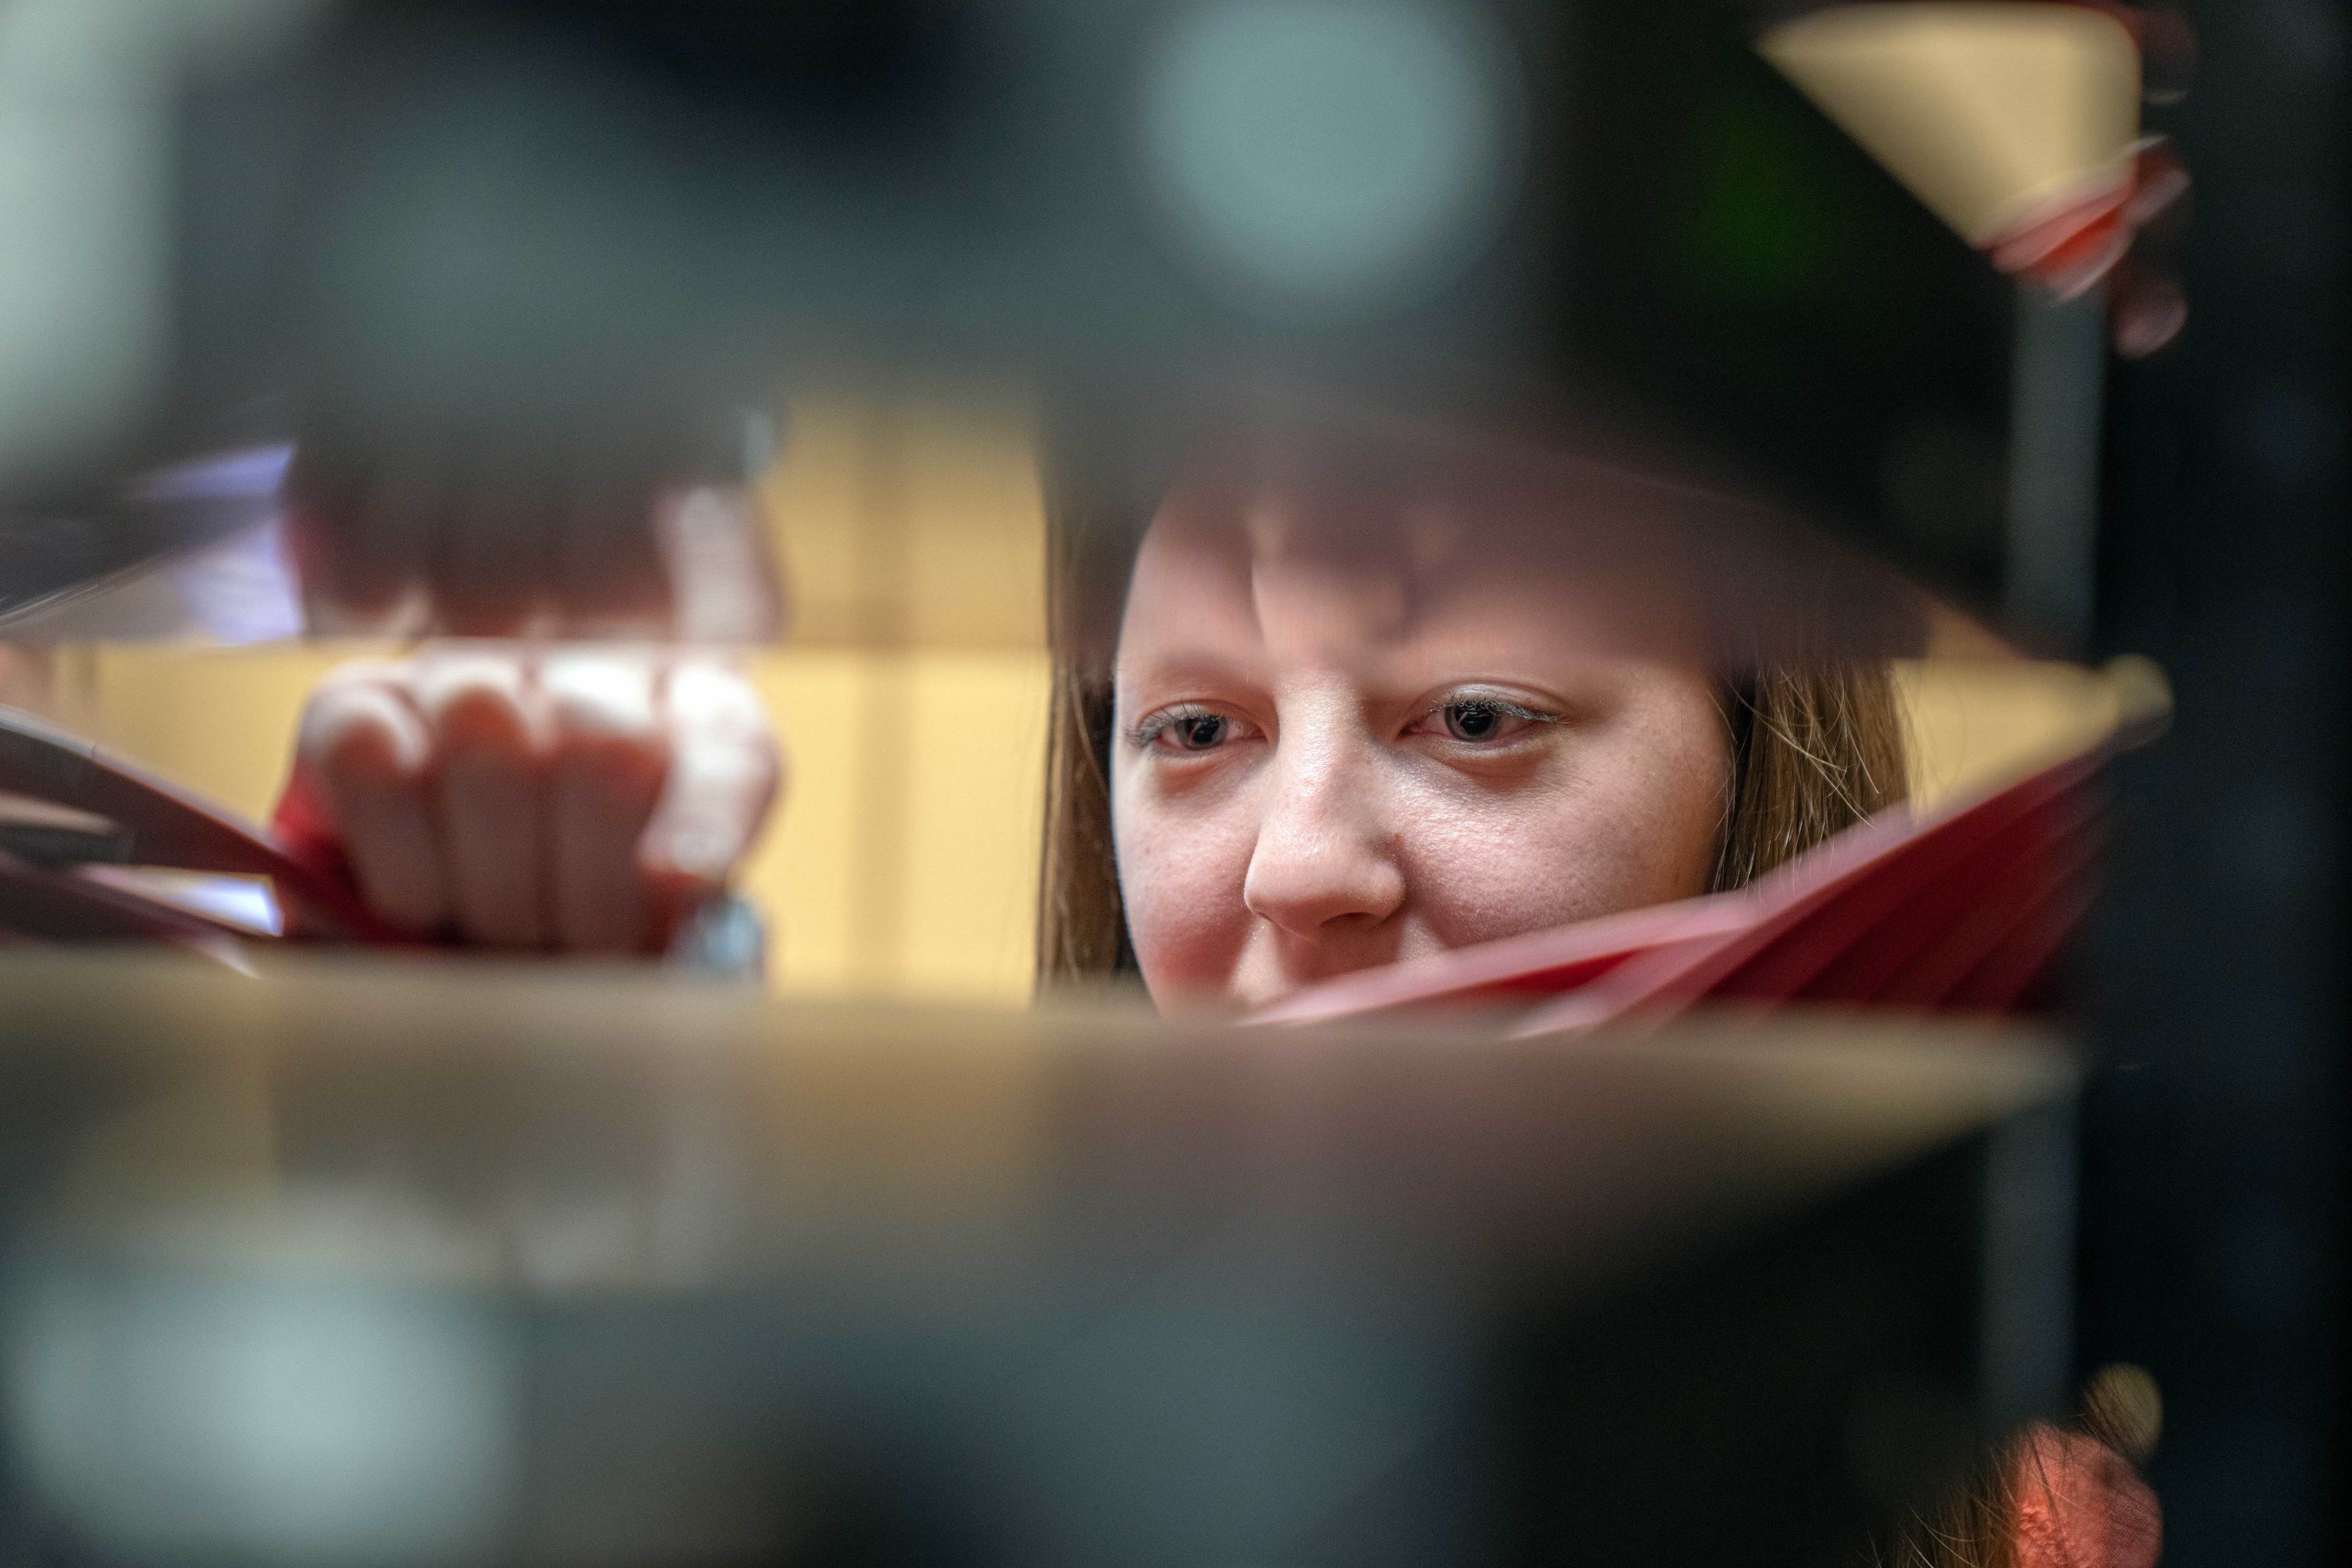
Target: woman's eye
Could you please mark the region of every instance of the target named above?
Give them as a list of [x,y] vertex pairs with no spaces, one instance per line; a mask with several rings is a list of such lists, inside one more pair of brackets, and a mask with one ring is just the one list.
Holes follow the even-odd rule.
[[1223,715],[1197,715],[1179,718],[1173,721],[1166,732],[1182,751],[1203,751],[1212,749],[1226,738],[1230,723]]
[[1243,722],[1228,715],[1202,709],[1181,709],[1159,712],[1143,721],[1132,732],[1132,740],[1140,748],[1177,753],[1200,753],[1214,751],[1233,742],[1248,738],[1253,731]]
[[1458,701],[1445,705],[1443,714],[1447,731],[1454,740],[1474,742],[1493,740],[1503,729],[1507,717],[1492,704],[1475,701]]
[[1507,741],[1536,725],[1558,722],[1558,716],[1497,698],[1467,696],[1451,700],[1431,710],[1418,728],[1439,729],[1453,742],[1472,745],[1485,745]]

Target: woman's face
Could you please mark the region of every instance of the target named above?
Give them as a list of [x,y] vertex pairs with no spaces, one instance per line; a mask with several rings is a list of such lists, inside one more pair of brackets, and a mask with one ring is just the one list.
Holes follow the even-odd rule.
[[1623,595],[1518,532],[1465,526],[1434,510],[1378,521],[1268,489],[1248,497],[1179,495],[1158,516],[1138,556],[1117,650],[1112,786],[1118,868],[1133,944],[1150,994],[1162,1007],[1259,1005],[1336,974],[1705,891],[1726,804],[1730,745],[1699,642],[1620,616]]

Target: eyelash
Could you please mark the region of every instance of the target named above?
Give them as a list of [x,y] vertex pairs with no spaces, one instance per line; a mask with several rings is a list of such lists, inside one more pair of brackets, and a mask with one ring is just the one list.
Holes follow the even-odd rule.
[[[1536,709],[1496,694],[1453,694],[1425,709],[1413,722],[1415,728],[1436,721],[1443,724],[1444,715],[1453,709],[1475,709],[1495,713],[1525,726],[1561,723],[1564,715]],[[1199,703],[1177,704],[1149,715],[1130,729],[1126,739],[1139,750],[1149,751],[1182,724],[1212,719],[1224,725],[1248,728],[1240,721]],[[1483,748],[1506,742],[1518,732],[1479,740],[1455,735],[1450,724],[1444,724],[1443,734],[1454,744]],[[1178,747],[1179,755],[1202,755],[1219,748],[1221,742],[1195,748]]]

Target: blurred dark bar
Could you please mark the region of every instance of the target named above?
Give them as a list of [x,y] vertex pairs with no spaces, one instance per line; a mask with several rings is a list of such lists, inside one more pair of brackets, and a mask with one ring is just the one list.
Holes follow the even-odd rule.
[[2126,1358],[2153,1369],[2166,1394],[2166,1434],[2151,1474],[2165,1500],[2167,1563],[2322,1564],[2345,1561],[2346,1303],[2347,880],[2347,568],[2346,143],[2352,16],[2330,0],[2278,0],[2278,4],[2189,5],[2203,47],[2196,90],[2157,121],[2179,137],[2197,180],[2187,259],[2192,321],[2176,352],[2114,374],[2099,641],[2159,659],[2173,677],[2178,715],[2168,741],[2117,769],[2131,826],[2107,900],[2094,972],[2105,1071],[2087,1100],[2084,1364]]
[[2043,1039],[1995,1026],[1829,1017],[1763,1027],[1697,1024],[1632,1038],[1508,1043],[1428,1026],[1383,1031],[1185,1029],[1130,1013],[781,1008],[740,990],[592,975],[273,964],[260,981],[166,958],[0,956],[0,1547],[13,1563],[1812,1563],[1853,1560],[1947,1494],[2000,1433],[2065,1409],[2073,1067]]
[[1268,380],[1417,416],[1613,437],[1619,449],[1891,558],[1980,609],[2001,602],[2011,289],[1754,54],[1749,11],[1707,4],[1551,6],[1516,0],[1371,7],[1013,0],[677,6],[535,0],[368,0],[332,10],[299,47],[194,87],[184,117],[176,395],[186,431],[243,417],[297,424],[325,443],[528,470],[557,454],[611,449],[691,469],[736,407],[763,402],[781,379],[951,373],[1036,379],[1097,405]]

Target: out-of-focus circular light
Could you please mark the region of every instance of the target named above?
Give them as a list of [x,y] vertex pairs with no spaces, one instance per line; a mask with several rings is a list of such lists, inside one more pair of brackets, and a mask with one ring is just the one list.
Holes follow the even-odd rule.
[[1183,16],[1150,60],[1143,95],[1145,163],[1160,205],[1192,255],[1237,302],[1271,316],[1330,320],[1406,305],[1444,283],[1491,241],[1521,161],[1522,103],[1509,50],[1476,16],[1434,0],[1213,0]]
[[108,1561],[216,1561],[346,1568],[473,1563],[494,1559],[514,1510],[520,1464],[516,1352],[492,1300],[387,1282],[240,1274],[217,1264],[183,1268],[108,1260],[45,1259],[15,1301],[0,1342],[0,1407],[26,1492]]

